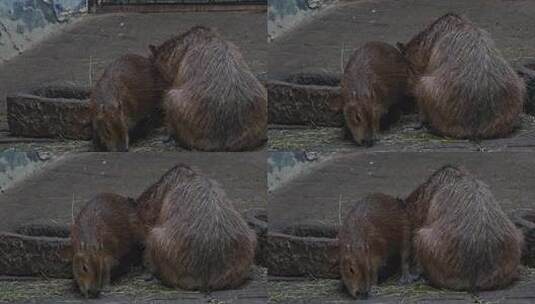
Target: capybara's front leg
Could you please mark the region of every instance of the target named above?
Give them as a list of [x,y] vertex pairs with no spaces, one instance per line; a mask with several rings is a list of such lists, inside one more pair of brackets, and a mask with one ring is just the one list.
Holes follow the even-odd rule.
[[412,231],[407,227],[404,232],[401,253],[401,277],[399,283],[403,285],[412,283],[416,281],[420,278],[421,272],[418,272],[417,269],[411,269],[413,253],[412,238]]

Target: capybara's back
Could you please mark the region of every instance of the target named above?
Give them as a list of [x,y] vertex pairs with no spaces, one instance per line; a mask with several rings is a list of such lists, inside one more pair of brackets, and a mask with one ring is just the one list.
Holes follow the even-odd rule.
[[[237,47],[233,44],[226,41],[214,30],[196,26],[179,38],[171,39],[158,48],[152,48],[154,59],[167,76],[175,70],[174,87],[167,92],[164,103],[168,130],[178,144],[189,149],[208,151],[237,151],[254,149],[265,142],[267,134],[267,91],[250,70]],[[172,70],[169,66],[179,65]]]
[[189,290],[201,290],[205,291],[232,288],[236,288],[246,281],[254,259],[256,243],[256,236],[234,207],[221,188],[213,181],[197,173],[188,167],[181,165],[174,168],[178,177],[175,186],[164,196],[160,213],[155,226],[150,232],[147,239],[146,252],[147,263],[158,278],[166,285]]
[[112,193],[102,193],[90,200],[81,210],[72,224],[70,235],[73,253],[73,274],[80,290],[85,296],[97,296],[101,289],[110,282],[112,277],[124,271],[124,267],[136,261],[129,259],[142,242],[143,234],[142,228],[137,216],[133,200]]
[[413,244],[416,258],[421,265],[425,276],[435,286],[457,290],[485,290],[502,288],[508,285],[517,277],[524,237],[504,213],[487,185],[464,171],[457,177],[447,180],[441,185],[432,190],[433,195],[421,200],[416,200],[410,203],[429,204],[424,224],[415,227]]
[[342,103],[341,107],[334,106],[333,108],[343,110],[346,124],[354,140],[359,144],[371,144],[379,131],[399,118],[401,108],[407,101],[406,95],[407,89],[408,65],[398,49],[386,43],[380,42],[369,42],[354,52],[345,69],[341,84]]
[[[343,281],[349,293],[354,297],[366,297],[372,285],[378,284],[379,272],[391,272],[403,266],[403,276],[408,275],[408,260],[410,252],[410,227],[408,217],[402,201],[387,195],[374,193],[357,202],[346,216],[338,235],[340,251],[340,269]],[[401,265],[406,262],[406,265]]]
[[463,167],[458,167],[450,165],[446,165],[435,171],[427,180],[411,193],[409,195],[405,200],[410,218],[413,227],[419,227],[423,226],[427,218],[427,216],[431,202],[435,194],[445,185],[454,183],[468,175],[468,171]]
[[[415,53],[428,59],[422,70],[418,63],[413,68],[416,74],[411,82],[412,90],[417,102],[422,120],[427,123],[432,131],[441,135],[457,138],[480,139],[502,137],[512,133],[522,109],[525,96],[525,85],[501,54],[488,33],[464,18],[449,15],[438,20],[445,20],[436,24],[443,24],[440,31],[428,38],[424,35],[420,46],[423,50]],[[414,55],[405,51],[410,61],[414,63]]]
[[175,166],[170,169],[155,183],[148,188],[138,197],[136,201],[138,217],[142,223],[144,228],[147,233],[155,226],[159,218],[164,198],[181,183],[183,183],[183,176],[181,166]]
[[96,151],[127,151],[131,137],[134,138],[147,131],[139,129],[141,123],[156,119],[161,107],[161,102],[164,90],[168,85],[163,79],[155,65],[149,59],[136,55],[129,54],[120,57],[108,66],[101,77],[92,89],[90,103],[93,119],[93,141]]
[[445,35],[452,32],[456,32],[466,24],[467,20],[453,13],[448,13],[436,20],[413,38],[405,45],[398,43],[399,48],[404,56],[409,62],[411,67],[410,71],[412,71],[411,76],[420,77],[427,67],[433,49],[438,41]]

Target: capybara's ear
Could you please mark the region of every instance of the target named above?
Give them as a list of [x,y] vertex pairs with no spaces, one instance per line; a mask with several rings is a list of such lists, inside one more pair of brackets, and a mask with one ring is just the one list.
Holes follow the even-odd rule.
[[340,95],[339,97],[331,99],[328,105],[330,110],[336,112],[341,112],[343,109],[343,104],[344,106],[343,99]]
[[156,56],[157,52],[157,47],[154,45],[150,44],[149,47],[150,53],[151,51],[152,56]]

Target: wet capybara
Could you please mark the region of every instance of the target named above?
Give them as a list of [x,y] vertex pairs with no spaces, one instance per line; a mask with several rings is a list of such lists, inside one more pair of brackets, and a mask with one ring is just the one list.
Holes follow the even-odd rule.
[[340,253],[340,269],[342,279],[349,293],[356,298],[366,298],[372,285],[376,285],[380,279],[379,273],[391,272],[401,266],[402,274],[401,282],[408,283],[413,279],[409,271],[411,247],[410,225],[403,201],[384,194],[374,193],[357,202],[346,216],[338,234]]
[[466,169],[446,166],[437,171],[408,197],[406,201],[408,211],[411,216],[413,231],[413,245],[415,258],[424,275],[432,285],[443,288],[474,291],[495,289],[505,287],[517,277],[523,243],[523,236],[503,211],[486,184],[472,176]]
[[199,174],[185,165],[178,165],[166,174],[168,178],[162,179],[163,183],[152,189],[158,193],[163,193],[160,210],[154,226],[147,235],[145,254],[146,264],[160,281],[165,285],[182,289],[207,291],[240,287],[247,278],[255,256],[256,236],[235,208],[222,189],[212,180]]
[[166,79],[173,82],[173,88],[168,91],[164,100],[165,119],[168,131],[178,144],[188,149],[207,151],[235,151],[250,150],[260,146],[267,140],[267,91],[250,70],[237,47],[233,44],[223,39],[215,30],[198,26],[179,36],[168,40],[158,47],[151,46],[152,57]]
[[128,54],[121,57],[110,64],[92,90],[90,100],[90,108],[92,115],[93,139],[93,146],[96,151],[128,151],[130,140],[138,137],[148,130],[143,130],[151,120],[156,120],[161,110],[162,99],[165,90],[168,86],[153,63],[148,59],[141,56]]
[[109,284],[110,280],[125,271],[134,262],[136,252],[141,256],[139,251],[143,236],[142,226],[137,216],[135,207],[134,200],[110,193],[102,193],[90,200],[81,210],[72,224],[70,236],[73,254],[73,275],[80,292],[87,297],[97,297],[102,289]]
[[411,73],[409,87],[416,100],[422,122],[426,124],[432,132],[445,136],[456,138],[479,139],[502,137],[512,132],[522,110],[526,91],[524,83],[504,58],[487,32],[479,28],[464,17],[460,17],[454,14],[447,14],[436,21],[413,39],[405,46],[400,45],[402,52],[411,65]]
[[395,47],[383,42],[369,42],[354,52],[346,66],[341,82],[341,98],[331,104],[331,109],[335,111],[343,111],[347,130],[355,142],[360,145],[372,145],[378,132],[400,118],[402,104],[409,102],[406,95],[407,89],[408,64],[399,51]]

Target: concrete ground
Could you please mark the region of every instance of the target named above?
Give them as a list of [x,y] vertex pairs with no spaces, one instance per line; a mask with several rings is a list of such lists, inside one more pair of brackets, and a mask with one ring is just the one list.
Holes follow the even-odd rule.
[[535,182],[535,155],[531,152],[507,153],[503,152],[487,153],[463,152],[432,152],[426,153],[404,152],[388,153],[390,152],[356,153],[332,153],[324,160],[275,190],[269,193],[269,214],[270,228],[278,230],[289,224],[310,224],[314,223],[337,224],[352,203],[370,193],[379,192],[404,198],[427,179],[434,171],[447,164],[462,165],[491,187],[493,193],[506,212],[518,208],[535,208],[535,190],[532,186]]
[[535,13],[535,2],[528,0],[473,0],[469,1],[459,0],[440,1],[418,0],[363,0],[359,1],[342,1],[337,5],[323,12],[308,22],[268,44],[267,49],[268,70],[271,77],[282,76],[302,70],[322,70],[341,73],[341,55],[343,49],[346,62],[353,51],[369,41],[382,41],[393,44],[407,41],[435,19],[448,12],[463,14],[491,34],[497,45],[507,59],[514,63],[535,60],[535,36],[532,31],[535,21],[532,17]]
[[[0,150],[12,147],[22,150],[34,149],[47,151],[68,150],[86,151],[90,148],[87,141],[49,141],[29,143],[23,139],[7,137],[7,127],[5,101],[7,95],[23,91],[47,83],[58,81],[71,81],[85,85],[89,84],[90,69],[94,72],[91,81],[95,82],[109,63],[125,53],[148,55],[148,45],[161,43],[171,37],[183,32],[196,25],[216,27],[224,37],[239,46],[245,59],[255,74],[261,76],[267,72],[266,13],[240,12],[200,12],[198,13],[157,13],[143,14],[139,13],[91,15],[87,16],[29,50],[0,66],[0,141]],[[161,132],[157,132],[143,142],[137,150],[172,150],[176,149],[163,143],[165,139]]]
[[[184,163],[199,169],[205,174],[221,183],[229,197],[233,199],[237,208],[242,212],[250,208],[265,207],[267,203],[266,180],[266,153],[168,153],[83,153],[67,155],[56,161],[50,163],[30,177],[12,185],[0,194],[0,212],[3,216],[0,225],[0,231],[11,231],[21,225],[34,223],[67,225],[71,222],[72,214],[76,214],[87,200],[99,192],[112,192],[133,197],[137,196],[175,164]],[[111,287],[100,300],[90,303],[181,303],[265,303],[267,298],[265,269],[256,268],[251,275],[252,280],[241,289],[216,292],[208,294],[170,290],[155,282],[145,282],[143,273],[134,273]],[[0,303],[16,302],[25,303],[77,303],[82,301],[72,289],[72,280],[25,280],[0,277]]]
[[[337,225],[354,202],[369,193],[380,192],[400,197],[405,197],[439,168],[447,164],[462,165],[491,187],[493,193],[506,212],[519,208],[534,208],[535,192],[532,186],[535,182],[533,173],[535,162],[533,153],[474,153],[470,152],[428,153],[377,152],[373,153],[319,153],[319,161],[301,174],[269,193],[269,225],[271,230],[279,231],[290,225],[323,223]],[[398,286],[396,281],[392,280],[373,289],[372,296],[369,300],[361,303],[532,303],[535,293],[535,269],[525,269],[520,280],[510,287],[499,291],[482,292],[477,295],[435,289],[421,281],[407,286]],[[273,303],[349,303],[355,301],[348,297],[338,280],[325,280],[309,278],[292,278],[270,277],[268,282],[270,297]]]
[[9,231],[22,224],[36,223],[43,224],[70,224],[72,213],[76,214],[86,201],[99,192],[112,192],[132,197],[136,197],[175,164],[184,163],[200,169],[205,174],[220,182],[230,197],[235,200],[236,207],[241,211],[256,207],[265,207],[267,202],[265,165],[266,161],[266,153],[173,153],[83,153],[79,154],[70,154],[50,164],[32,176],[12,186],[0,194],[0,214],[11,214],[0,222],[0,231]]
[[[528,0],[462,0],[440,1],[418,0],[364,0],[360,1],[342,1],[336,6],[323,12],[301,26],[273,41],[267,47],[269,77],[283,79],[289,74],[301,71],[326,71],[332,73],[341,73],[352,52],[369,41],[382,41],[393,44],[407,41],[435,19],[448,12],[463,14],[490,33],[504,56],[515,66],[528,62],[535,61],[535,35],[532,30],[535,26],[535,2]],[[315,151],[360,151],[365,150],[342,138],[342,131],[337,128],[271,126],[268,132],[270,141],[268,145],[270,150],[281,151],[300,149]],[[424,130],[416,128],[418,124],[415,117],[405,117],[402,122],[394,126],[392,130],[383,134],[376,150],[387,151],[405,151],[452,150],[475,151],[480,149],[480,143],[452,140],[431,135]],[[522,129],[504,142],[483,141],[481,146],[495,150],[531,150],[535,142],[531,139],[535,133],[534,117],[527,116],[522,119]]]

